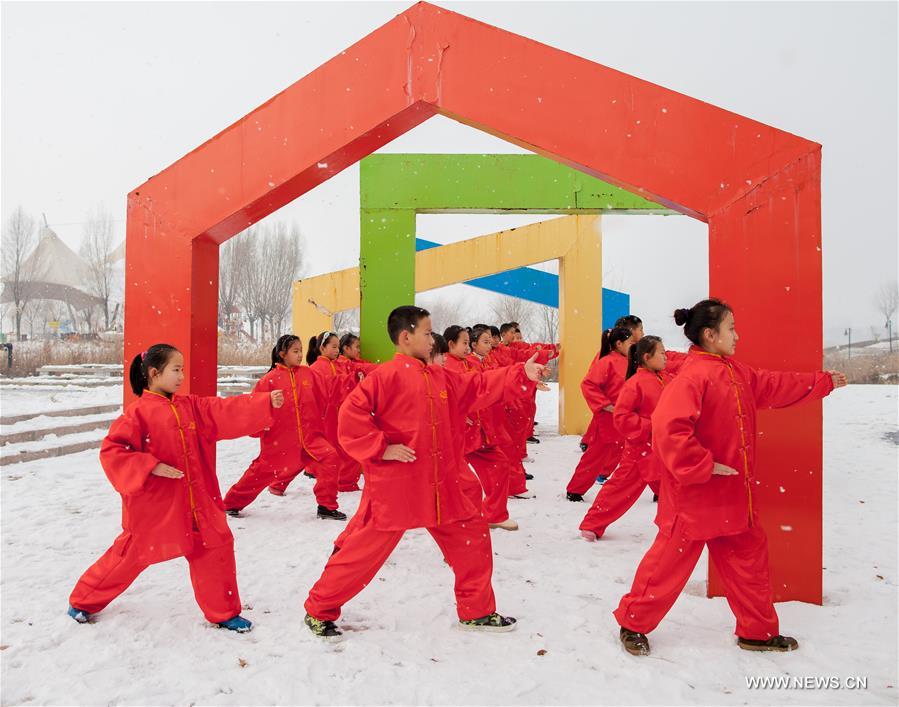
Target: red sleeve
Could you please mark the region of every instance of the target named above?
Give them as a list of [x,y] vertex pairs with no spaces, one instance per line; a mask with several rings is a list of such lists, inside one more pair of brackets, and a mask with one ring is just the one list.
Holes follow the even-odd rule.
[[832,377],[828,373],[821,371],[810,373],[784,372],[753,369],[744,365],[758,408],[786,408],[806,402],[820,399],[828,395],[833,389]]
[[702,391],[699,384],[685,378],[676,378],[665,390],[651,419],[653,448],[665,466],[681,484],[694,484],[707,482],[711,477],[714,466],[713,454],[701,444],[695,435],[695,428],[702,405]]
[[612,404],[612,402],[603,389],[605,382],[603,374],[607,372],[602,369],[606,367],[600,365],[602,360],[598,358],[593,361],[586,375],[581,384],[582,393],[584,398],[591,410],[594,414],[598,413],[604,408]]
[[686,361],[688,356],[681,352],[667,350],[665,351],[666,363],[665,371],[672,375],[676,375]]
[[448,389],[461,414],[465,414],[486,408],[499,402],[510,402],[527,397],[537,384],[526,377],[523,364],[489,370],[473,374],[459,373],[444,369]]
[[377,408],[377,402],[380,392],[380,376],[367,378],[352,391],[341,406],[338,415],[338,441],[346,453],[361,463],[381,459],[388,444],[386,435],[376,424],[374,414]]
[[[269,394],[274,388],[272,384],[272,376],[270,371],[257,381],[252,392],[255,394]],[[252,433],[248,436],[255,438],[261,438],[264,431],[264,429],[268,429],[268,425],[267,427]],[[287,404],[287,393],[285,390],[285,404]]]
[[217,441],[242,437],[260,431],[273,423],[271,400],[269,393],[251,393],[224,398],[209,396],[192,396],[198,423],[203,433]]
[[127,412],[113,422],[107,435],[102,443],[99,456],[101,465],[107,477],[117,492],[123,495],[133,494],[141,491],[150,472],[161,462],[152,455],[142,451],[143,435],[139,421]]
[[651,420],[645,417],[641,417],[637,411],[642,399],[642,393],[638,385],[631,385],[626,383],[623,387],[616,403],[613,418],[615,428],[630,441],[637,442],[649,442],[651,438]]

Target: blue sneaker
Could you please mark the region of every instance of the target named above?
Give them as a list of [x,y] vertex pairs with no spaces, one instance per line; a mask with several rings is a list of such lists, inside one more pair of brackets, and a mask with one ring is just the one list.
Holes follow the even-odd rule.
[[604,484],[608,479],[609,477],[602,475],[601,475],[597,477],[596,482],[596,483],[600,484]]
[[238,615],[227,620],[217,624],[219,627],[240,633],[250,632],[253,626],[252,622]]
[[67,614],[77,622],[81,624],[88,623],[91,618],[91,614],[79,609],[69,606]]

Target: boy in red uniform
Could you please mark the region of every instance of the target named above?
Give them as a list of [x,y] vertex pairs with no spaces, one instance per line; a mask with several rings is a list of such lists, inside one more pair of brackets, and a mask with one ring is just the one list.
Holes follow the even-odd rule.
[[459,439],[459,422],[467,413],[490,406],[505,396],[525,396],[544,368],[530,359],[526,364],[480,374],[456,374],[428,363],[433,344],[429,312],[418,307],[404,306],[393,310],[388,319],[388,332],[397,349],[394,359],[383,363],[348,396],[339,412],[338,436],[343,447],[363,465],[366,480],[360,507],[338,545],[305,602],[306,624],[317,636],[332,638],[342,634],[335,624],[343,606],[369,583],[408,529],[425,527],[437,543],[455,575],[456,604],[460,627],[473,630],[510,631],[516,620],[496,614],[492,583],[492,550],[487,522],[466,494],[463,482],[466,468]]

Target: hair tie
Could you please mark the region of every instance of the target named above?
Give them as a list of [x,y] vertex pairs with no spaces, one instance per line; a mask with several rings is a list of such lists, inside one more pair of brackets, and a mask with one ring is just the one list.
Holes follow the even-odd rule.
[[139,355],[141,356],[141,360],[144,361],[147,355],[148,351],[146,350]]

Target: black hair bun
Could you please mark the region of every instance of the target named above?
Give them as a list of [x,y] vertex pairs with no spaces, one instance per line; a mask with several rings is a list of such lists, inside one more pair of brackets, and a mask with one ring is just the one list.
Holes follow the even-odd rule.
[[690,309],[681,308],[674,311],[674,317],[675,323],[679,326],[683,326],[687,324],[691,318],[692,310]]

